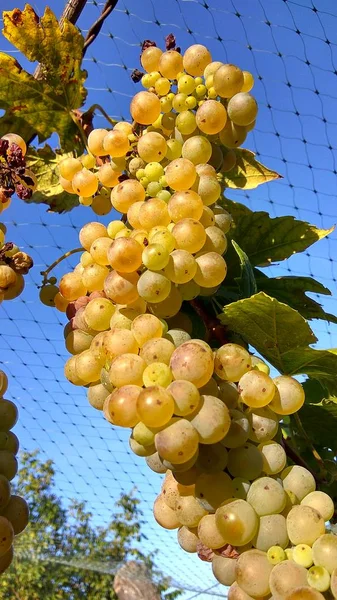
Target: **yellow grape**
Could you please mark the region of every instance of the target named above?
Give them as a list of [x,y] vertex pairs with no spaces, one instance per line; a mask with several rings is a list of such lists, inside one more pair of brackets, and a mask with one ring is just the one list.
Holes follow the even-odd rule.
[[165,175],[168,186],[169,186],[176,191],[181,191],[188,190],[194,184],[196,177],[196,171],[195,166],[192,162],[187,159],[181,158],[177,158],[169,163],[166,169]]
[[168,212],[171,220],[175,223],[185,218],[190,218],[198,220],[200,219],[203,212],[203,203],[199,195],[191,189],[174,193],[171,197],[168,203]]
[[251,357],[245,348],[233,343],[225,344],[218,349],[215,354],[215,361],[214,366],[215,372],[221,379],[233,382],[239,381],[244,374],[251,369]]
[[195,413],[192,414],[190,418],[191,422],[199,434],[199,441],[203,444],[214,444],[222,440],[228,431],[230,426],[230,415],[228,410],[224,403],[216,397],[208,395],[201,395],[201,402]]
[[139,276],[137,272],[129,273],[119,273],[116,271],[111,271],[106,277],[104,283],[104,290],[108,298],[119,304],[129,304],[138,299],[139,295],[137,289],[137,284],[139,280]]
[[174,379],[181,379],[189,381],[195,384],[197,388],[201,387],[207,383],[211,377],[213,372],[213,358],[211,349],[206,345],[204,346],[192,340],[183,344],[176,349],[172,355],[170,363]]
[[120,273],[131,273],[137,270],[142,265],[142,246],[135,240],[131,238],[119,238],[111,242],[111,239],[107,252],[107,263]]
[[83,168],[75,174],[72,180],[72,185],[73,191],[80,196],[84,196],[86,197],[91,196],[95,194],[98,188],[98,180],[96,175],[86,168]]
[[150,124],[157,119],[161,111],[161,107],[159,98],[154,94],[150,92],[142,91],[134,96],[131,102],[130,108],[130,112],[133,120],[140,124],[146,125]]
[[140,356],[145,360],[146,364],[151,364],[154,362],[161,362],[169,365],[171,357],[175,349],[175,347],[173,343],[167,339],[157,337],[159,338],[154,338],[145,343],[141,348],[140,352]]
[[94,222],[90,222],[83,226],[79,234],[79,240],[82,246],[89,252],[92,244],[97,239],[103,237],[108,237],[107,229],[102,223]]
[[107,133],[103,140],[103,147],[112,158],[121,157],[126,155],[130,148],[130,145],[128,137],[123,131],[119,130],[112,130]]
[[222,584],[228,586],[232,585],[235,580],[235,571],[237,559],[233,558],[229,558],[225,556],[215,554],[212,561],[212,568],[213,574],[218,581]]
[[145,201],[145,191],[143,187],[140,182],[135,179],[127,179],[113,188],[111,192],[111,202],[113,207],[118,211],[122,213],[126,214],[131,205],[136,202]]
[[156,500],[154,504],[153,510],[155,519],[158,523],[162,527],[169,530],[176,529],[181,526],[181,524],[174,510],[170,509],[164,501],[161,495],[159,495]]
[[177,249],[185,250],[193,254],[201,250],[206,240],[206,233],[204,228],[198,220],[187,218],[178,222],[172,229],[172,234],[175,239]]
[[212,57],[209,51],[205,46],[198,44],[194,44],[188,48],[185,52],[183,56],[183,66],[186,72],[195,77],[198,76],[203,75],[205,69],[212,61]]
[[260,597],[269,595],[270,589],[269,578],[273,569],[273,565],[268,560],[266,553],[256,549],[252,549],[242,553],[238,558],[236,568],[236,582],[246,593],[254,597]]
[[106,129],[95,129],[89,133],[87,144],[88,144],[88,149],[91,154],[95,156],[104,156],[108,154],[104,149],[103,144],[104,139],[108,132]]
[[169,424],[163,429],[155,435],[155,446],[160,456],[164,459],[175,464],[181,464],[186,462],[194,456],[198,449],[199,438],[197,432],[191,423],[185,419],[177,419],[171,424]]
[[244,83],[244,76],[242,71],[237,66],[230,64],[223,64],[216,69],[214,73],[213,84],[217,94],[224,98],[231,98],[235,94],[241,91]]
[[155,46],[150,46],[143,51],[141,57],[141,63],[144,69],[149,73],[153,71],[159,71],[159,61],[162,54],[162,50]]
[[82,169],[82,165],[80,160],[76,158],[72,157],[70,157],[61,161],[59,165],[59,172],[61,176],[65,179],[71,182],[75,174],[76,173]]
[[150,427],[159,427],[166,424],[171,419],[174,409],[174,401],[170,393],[166,389],[159,386],[152,386],[142,390],[137,401],[137,409],[140,419],[146,425]]
[[286,375],[281,375],[273,380],[276,387],[275,395],[269,405],[270,408],[279,415],[289,415],[295,413],[303,406],[305,398],[304,390],[301,384],[295,379]]
[[165,201],[158,198],[152,198],[143,203],[144,204],[140,207],[139,214],[139,222],[143,228],[149,231],[153,228],[157,226],[162,226],[166,227],[170,222],[170,218],[167,205]]
[[10,549],[13,543],[14,539],[14,533],[12,525],[8,519],[3,516],[0,516],[0,557],[3,557]]
[[103,338],[102,345],[103,352],[106,357],[111,360],[122,354],[138,354],[139,348],[138,344],[133,335],[132,331],[128,330],[118,329],[112,329],[106,332]]
[[176,380],[169,385],[168,390],[171,394],[174,400],[174,414],[180,416],[185,416],[193,413],[200,403],[200,395],[198,389],[194,384],[189,381],[183,380]]
[[196,122],[199,129],[204,133],[209,135],[213,135],[218,133],[222,130],[226,123],[227,119],[227,113],[225,107],[221,103],[214,100],[206,100],[198,109],[196,115]]
[[295,505],[290,511],[287,516],[287,529],[290,541],[295,545],[300,544],[307,544],[311,546],[319,537],[325,533],[325,523],[323,518],[317,510],[309,506],[301,505]]
[[310,506],[318,511],[323,517],[325,522],[330,520],[334,513],[334,504],[332,500],[329,495],[321,491],[313,491],[305,496],[301,501],[300,504]]
[[82,283],[86,289],[90,292],[97,291],[101,291],[104,285],[105,279],[109,275],[109,271],[106,266],[100,265],[93,263],[84,268],[82,275]]
[[171,288],[171,282],[163,274],[147,270],[141,275],[137,284],[137,289],[139,294],[145,301],[150,302],[161,302],[167,298],[170,292]]
[[109,378],[111,383],[114,387],[119,388],[130,384],[138,386],[142,386],[143,384],[142,378],[146,365],[145,361],[139,356],[133,353],[127,353],[116,357],[111,364],[109,372]]
[[137,411],[137,400],[141,391],[141,387],[132,384],[121,387],[110,394],[106,399],[104,403],[104,410],[106,418],[115,425],[126,427],[134,427],[139,421],[139,417]]
[[84,317],[89,327],[98,331],[103,331],[109,328],[110,321],[112,316],[115,312],[116,308],[114,304],[110,300],[106,298],[95,298],[89,302],[85,308],[84,313]]
[[195,282],[202,287],[209,288],[220,285],[225,278],[227,273],[227,266],[225,261],[222,256],[221,256],[215,252],[208,252],[196,258],[197,268],[194,278]]
[[137,148],[138,153],[141,158],[147,163],[154,162],[161,162],[165,157],[167,150],[167,143],[163,135],[157,132],[148,132],[142,136],[138,139]]
[[167,388],[172,380],[172,374],[170,368],[164,363],[156,362],[146,367],[143,374],[143,383],[145,387],[149,387],[154,385],[158,385],[162,387]]
[[81,296],[85,295],[87,291],[87,288],[83,282],[83,278],[79,275],[75,273],[68,273],[61,278],[59,286],[59,290],[62,295],[66,300],[71,301],[78,299]]
[[197,534],[196,528],[190,528],[183,526],[179,528],[177,536],[178,542],[181,548],[185,551],[189,553],[197,553],[197,545],[199,540]]

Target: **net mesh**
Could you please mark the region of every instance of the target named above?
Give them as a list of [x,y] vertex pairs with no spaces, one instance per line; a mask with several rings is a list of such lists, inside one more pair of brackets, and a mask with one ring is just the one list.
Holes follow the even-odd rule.
[[[282,174],[284,179],[248,192],[230,192],[230,197],[246,204],[252,209],[268,211],[272,216],[291,215],[326,229],[336,223],[337,159],[337,9],[332,0],[320,0],[318,9],[311,0],[207,0],[168,0],[164,2],[120,0],[86,55],[84,65],[88,72],[88,105],[100,103],[113,118],[129,118],[129,103],[132,95],[141,88],[131,81],[130,74],[139,64],[140,43],[145,39],[152,39],[162,46],[166,35],[172,32],[183,49],[196,41],[207,45],[215,59],[237,64],[253,73],[256,80],[254,92],[260,108],[256,129],[248,137],[246,146],[256,152],[259,160]],[[25,451],[40,448],[43,456],[55,460],[57,491],[66,504],[72,497],[86,501],[98,525],[108,523],[120,493],[136,488],[146,522],[143,549],[156,552],[157,562],[164,574],[172,577],[173,585],[182,588],[186,600],[226,596],[226,588],[215,584],[209,566],[179,550],[175,540],[176,534],[162,529],[154,523],[151,507],[160,485],[160,477],[149,470],[142,459],[129,452],[127,432],[110,426],[101,414],[88,405],[85,391],[68,383],[63,376],[63,366],[67,357],[63,337],[64,318],[61,314],[40,304],[37,287],[41,282],[40,271],[69,249],[78,246],[78,231],[87,220],[109,221],[113,214],[97,220],[90,208],[81,207],[63,215],[48,214],[44,206],[27,205],[15,200],[3,216],[8,229],[7,240],[13,240],[33,257],[35,265],[28,276],[25,291],[19,299],[2,304],[0,311],[0,348],[4,367],[10,377],[9,395],[20,407],[20,420],[15,430]],[[271,268],[272,275],[303,275],[316,278],[331,290],[332,296],[314,296],[329,313],[336,314],[337,240],[333,233],[307,251]],[[337,347],[337,326],[317,321],[312,324],[321,347]],[[103,2],[88,2],[78,24],[84,35],[102,10]],[[32,67],[1,37],[0,49],[12,53],[32,72]],[[60,276],[75,264],[76,257],[65,261],[55,269],[55,275]],[[45,5],[42,0],[36,0],[33,7],[41,15]],[[62,12],[63,4],[60,0],[51,6],[58,15]],[[95,126],[105,126],[104,117],[97,115]],[[3,9],[12,9],[12,2],[4,0]],[[17,1],[15,5],[22,9],[25,3]]]

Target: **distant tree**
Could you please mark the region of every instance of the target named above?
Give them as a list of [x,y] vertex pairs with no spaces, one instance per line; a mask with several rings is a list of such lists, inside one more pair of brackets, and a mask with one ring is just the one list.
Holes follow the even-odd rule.
[[115,504],[116,511],[107,527],[98,527],[92,524],[92,514],[88,511],[84,502],[73,501],[67,510],[55,492],[55,472],[52,460],[42,461],[37,451],[21,454],[21,464],[16,489],[29,503],[30,511],[30,523],[24,532],[15,539],[15,558],[10,568],[0,577],[0,596],[2,600],[116,600],[117,596],[113,588],[114,574],[122,564],[131,558],[146,566],[149,578],[155,580],[160,599],[172,600],[179,595],[179,591],[167,592],[170,582],[155,569],[151,555],[144,554],[134,546],[144,538],[142,531],[143,521],[138,499],[131,495],[123,494]]

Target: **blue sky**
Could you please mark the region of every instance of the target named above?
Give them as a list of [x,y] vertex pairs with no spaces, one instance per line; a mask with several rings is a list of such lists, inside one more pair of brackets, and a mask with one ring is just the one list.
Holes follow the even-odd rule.
[[[167,34],[173,31],[182,49],[195,42],[207,44],[215,60],[232,62],[253,72],[256,82],[254,92],[260,107],[256,130],[247,137],[246,146],[257,152],[260,160],[283,175],[283,179],[248,193],[231,191],[227,196],[245,203],[252,209],[269,211],[273,217],[288,214],[323,227],[331,227],[337,220],[337,148],[337,10],[334,0],[320,0],[318,12],[310,0],[207,0],[167,0],[155,3],[151,0],[120,0],[95,43],[88,50],[84,64],[88,72],[88,105],[98,102],[115,118],[128,118],[130,98],[140,88],[131,82],[130,73],[139,63],[139,44],[144,39],[153,39],[160,45]],[[10,377],[10,394],[20,407],[20,421],[15,430],[24,449],[41,448],[45,456],[56,460],[58,493],[66,500],[75,496],[87,501],[98,524],[106,522],[113,512],[114,501],[121,492],[137,488],[147,522],[144,530],[148,537],[146,547],[157,551],[160,568],[187,589],[196,589],[185,593],[186,600],[196,597],[201,600],[226,594],[224,588],[214,588],[207,594],[196,594],[214,585],[209,566],[178,550],[174,534],[160,529],[151,517],[151,506],[160,485],[160,478],[145,468],[143,461],[128,453],[127,432],[112,428],[87,402],[84,391],[67,383],[63,375],[63,365],[67,355],[63,341],[64,316],[39,304],[37,286],[41,280],[39,272],[65,251],[78,245],[78,231],[85,222],[97,219],[88,208],[81,207],[67,215],[48,214],[43,206],[25,205],[17,199],[3,216],[8,228],[8,239],[16,242],[32,255],[35,263],[23,294],[18,300],[0,306],[0,345],[4,366]],[[312,275],[332,290],[333,297],[320,298],[328,312],[337,313],[336,288],[337,237],[334,232],[328,239],[270,270],[275,275]],[[313,322],[320,347],[337,347],[337,327],[321,322]],[[104,3],[88,3],[78,23],[84,32],[97,17]],[[2,0],[3,9],[25,6],[23,0]],[[58,15],[62,12],[63,1],[55,0],[50,4]],[[65,261],[55,274],[60,276],[75,263]],[[1,36],[0,49],[13,52],[13,48]],[[39,0],[32,5],[40,15],[46,3]],[[105,126],[104,118],[97,116],[96,126]],[[112,213],[101,221],[107,222],[114,217]]]

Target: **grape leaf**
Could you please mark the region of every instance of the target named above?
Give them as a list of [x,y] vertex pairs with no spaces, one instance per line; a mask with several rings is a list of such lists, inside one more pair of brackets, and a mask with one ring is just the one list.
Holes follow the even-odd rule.
[[235,279],[238,285],[241,292],[241,297],[249,297],[257,292],[257,287],[254,275],[253,269],[247,255],[233,239],[232,244],[238,256],[240,261],[241,271],[241,276]]
[[289,276],[273,278],[269,278],[256,268],[255,275],[257,287],[259,291],[263,291],[282,302],[286,303],[292,308],[298,311],[307,319],[320,319],[332,322],[337,324],[337,317],[331,313],[326,313],[320,304],[305,294],[308,292],[327,295],[331,295],[331,291],[314,279],[309,277],[303,277]]
[[253,189],[264,183],[266,183],[273,180],[283,178],[278,173],[269,169],[255,159],[255,154],[248,149],[234,149],[236,156],[236,164],[233,169],[222,174],[222,181],[225,186],[229,188]]
[[328,400],[337,404],[337,396],[331,396],[328,391],[321,382],[317,379],[313,379],[309,377],[306,381],[302,383],[305,393],[306,402],[310,404],[317,404],[323,401]]
[[239,334],[263,356],[269,362],[282,373],[291,375],[298,374],[305,374],[319,380],[329,391],[333,395],[337,393],[337,382],[336,378],[337,366],[337,355],[327,350],[317,350],[310,347],[317,339],[306,320],[295,310],[260,291],[259,293],[249,298],[232,303],[224,307],[223,314],[219,315],[220,320],[235,332]]
[[[325,237],[334,231],[334,227],[327,229],[320,229],[306,222],[298,220],[291,216],[271,218],[267,212],[262,211],[254,212],[241,204],[225,198],[218,202],[233,216],[234,224],[228,235],[238,243],[240,247],[248,256],[251,263],[255,266],[268,266],[273,262],[283,260],[298,252],[301,252],[317,241]],[[232,258],[230,251],[228,261]]]
[[324,402],[321,404],[305,404],[299,412],[300,419],[305,430],[309,437],[322,443],[324,440],[324,445],[329,447],[335,452],[337,452],[337,439],[336,435],[337,425],[337,405],[332,402]]
[[61,160],[69,156],[73,156],[72,153],[65,154],[52,150],[47,143],[44,147],[37,150],[30,147],[26,155],[26,164],[34,173],[38,181],[37,189],[33,194],[32,198],[25,201],[31,203],[44,203],[48,205],[50,212],[64,213],[70,210],[79,204],[77,195],[66,192],[59,183],[59,176],[57,172],[57,167]]
[[45,141],[54,131],[59,134],[61,146],[66,152],[76,148],[82,151],[83,147],[77,126],[74,121],[74,110],[82,106],[86,96],[86,92],[83,84],[86,78],[86,73],[81,67],[84,38],[73,24],[65,20],[61,29],[54,13],[47,7],[44,14],[40,20],[31,6],[27,4],[24,10],[15,9],[3,13],[4,26],[3,35],[31,61],[40,61],[40,76],[36,78],[22,68],[15,58],[4,53],[0,53],[0,108],[5,110],[4,116],[0,118],[0,136],[11,131],[17,132],[27,140],[37,134],[40,142]]

